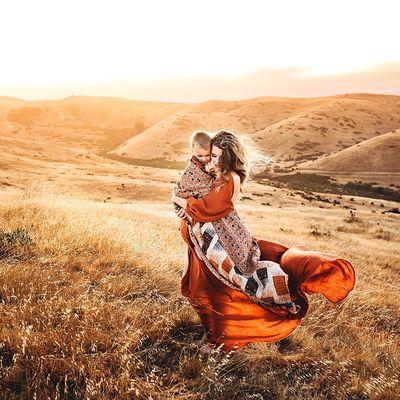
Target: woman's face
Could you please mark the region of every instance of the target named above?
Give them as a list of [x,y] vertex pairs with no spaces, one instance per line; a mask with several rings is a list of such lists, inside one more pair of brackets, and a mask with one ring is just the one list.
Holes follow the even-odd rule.
[[214,145],[212,146],[211,155],[211,163],[215,171],[218,171],[220,167],[221,159],[223,154],[223,150],[220,148]]

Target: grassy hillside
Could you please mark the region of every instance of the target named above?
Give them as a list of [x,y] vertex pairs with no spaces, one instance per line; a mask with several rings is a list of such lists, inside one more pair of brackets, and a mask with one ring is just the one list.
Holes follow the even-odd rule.
[[200,354],[193,343],[202,333],[197,315],[180,295],[179,286],[184,247],[177,231],[178,223],[167,201],[116,204],[59,196],[39,196],[27,190],[23,196],[4,198],[0,210],[0,294],[1,303],[0,326],[0,398],[11,399],[111,399],[294,399],[397,399],[400,376],[399,327],[400,309],[399,285],[400,237],[398,215],[373,213],[368,209],[357,211],[356,219],[348,218],[347,210],[332,211],[313,206],[276,208],[263,205],[266,199],[274,203],[281,200],[262,193],[240,203],[239,209],[255,236],[289,245],[300,243],[321,250],[337,253],[353,261],[357,274],[357,287],[343,303],[333,307],[318,296],[313,298],[310,312],[301,325],[289,338],[274,344],[255,344],[233,354],[215,354],[208,358]]
[[[73,96],[59,100],[28,101],[7,97],[0,97],[0,140],[9,140],[11,147],[18,147],[22,142],[26,148],[31,141],[31,147],[43,149],[36,157],[48,159],[62,158],[60,147],[65,153],[76,152],[91,157],[102,156],[140,166],[153,166],[169,168],[181,167],[189,156],[188,139],[194,130],[203,130],[215,132],[224,128],[252,139],[265,154],[272,156],[274,166],[288,170],[309,169],[321,172],[349,173],[364,172],[375,174],[383,171],[392,174],[398,170],[398,161],[396,156],[400,151],[400,141],[393,136],[400,127],[400,96],[363,94],[344,95],[307,99],[297,98],[265,97],[245,100],[227,101],[214,100],[192,104],[149,102],[107,97]],[[374,140],[392,131],[392,137],[386,154],[382,143]],[[377,176],[378,182],[386,184],[387,177]],[[375,145],[379,147],[378,152],[373,152]],[[373,163],[367,162],[371,157],[375,158]],[[53,149],[58,154],[54,158]]]
[[[399,172],[346,172],[351,163],[345,158],[374,161],[373,155],[379,150],[378,162],[396,165],[398,139],[394,126],[398,126],[399,96],[353,95],[315,99],[261,98],[235,102],[216,101],[187,105],[77,96],[57,101],[30,102],[0,96],[0,399],[249,399],[329,399],[336,400],[397,399],[400,382],[400,298],[398,290],[400,273]],[[171,187],[180,175],[177,169],[186,155],[188,134],[198,128],[217,130],[222,126],[249,135],[267,150],[273,150],[275,142],[288,151],[288,160],[274,160],[284,168],[249,181],[237,207],[254,236],[288,245],[301,244],[347,258],[356,266],[357,288],[340,305],[332,306],[319,295],[312,298],[310,311],[299,328],[285,340],[272,344],[254,344],[232,354],[216,353],[208,357],[201,355],[193,342],[202,336],[201,323],[191,306],[181,297],[179,287],[184,247],[169,199]],[[326,176],[295,171],[292,165],[315,157],[295,141],[315,140],[329,153],[337,133],[344,139],[333,146],[332,155],[320,161],[340,160],[334,175],[322,169]],[[104,157],[105,152],[130,138],[119,150],[137,140],[143,152],[136,159],[132,153]],[[360,136],[351,126],[337,131],[346,118],[354,118],[354,125],[363,124],[366,133]],[[321,124],[317,133],[307,126]],[[304,121],[310,122],[303,130]]]
[[[314,160],[324,155],[335,153],[360,142],[396,129],[400,128],[400,96],[392,96],[361,94],[352,94],[328,97],[304,99],[296,98],[261,98],[239,101],[211,101],[188,106],[140,133],[114,149],[109,153],[129,158],[141,159],[164,158],[168,160],[183,161],[188,155],[187,141],[193,130],[204,130],[214,132],[225,129],[251,137],[266,154],[273,156],[276,163],[287,163],[296,164],[309,160]],[[400,151],[398,143],[396,147]]]
[[388,172],[386,173],[400,172],[400,128],[398,130],[381,135],[359,143],[339,152],[319,159],[313,162],[299,166],[302,169],[325,171],[367,172]]
[[82,150],[89,150],[93,152],[106,152],[185,106],[186,104],[137,101],[127,99],[107,97],[79,96],[72,96],[67,98],[59,100],[27,101],[4,97],[0,99],[0,134],[4,136],[28,140],[33,140],[72,147],[78,147]]

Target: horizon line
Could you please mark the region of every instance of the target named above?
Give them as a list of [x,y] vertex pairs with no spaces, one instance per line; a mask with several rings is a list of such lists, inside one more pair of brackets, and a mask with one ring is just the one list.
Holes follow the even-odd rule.
[[221,101],[225,102],[244,101],[254,100],[266,98],[291,99],[319,99],[337,97],[361,95],[379,96],[400,97],[400,94],[385,93],[379,92],[345,92],[336,94],[319,96],[288,96],[270,95],[251,97],[238,98],[234,99],[212,98],[200,101],[177,101],[155,100],[144,100],[136,98],[118,96],[100,95],[72,94],[66,97],[42,98],[30,99],[0,94],[0,99],[4,99],[17,100],[27,102],[56,101],[61,101],[76,97],[114,99],[136,101],[140,102],[159,103],[191,104],[203,103],[211,101]]

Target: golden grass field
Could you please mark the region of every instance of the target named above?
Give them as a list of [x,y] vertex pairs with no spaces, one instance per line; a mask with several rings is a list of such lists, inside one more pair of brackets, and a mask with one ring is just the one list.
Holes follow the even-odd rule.
[[[0,211],[1,231],[0,251],[1,345],[1,398],[18,399],[152,399],[396,399],[398,395],[400,358],[399,347],[400,298],[398,293],[400,248],[399,215],[374,212],[369,203],[357,211],[355,222],[349,219],[347,210],[320,209],[317,205],[302,206],[285,190],[268,188],[264,195],[240,202],[239,211],[255,235],[287,245],[299,243],[322,250],[337,253],[353,262],[357,275],[357,287],[341,305],[332,306],[324,299],[314,295],[310,311],[299,328],[285,340],[272,344],[255,344],[233,354],[216,354],[208,358],[200,353],[193,343],[202,333],[197,315],[180,295],[179,286],[184,247],[178,231],[178,221],[167,200],[99,201],[86,196],[45,193],[37,188],[16,194],[3,194]],[[261,194],[265,187],[253,184],[248,186],[252,193]],[[266,195],[273,206],[260,205]],[[365,200],[356,198],[359,205]]]
[[[400,372],[400,225],[399,202],[351,195],[310,192],[267,183],[249,182],[237,207],[254,236],[286,245],[302,244],[314,249],[334,253],[350,260],[356,269],[356,287],[343,302],[334,306],[320,296],[312,296],[310,310],[300,327],[286,339],[272,344],[253,344],[235,353],[216,353],[208,357],[201,354],[193,342],[202,336],[202,328],[196,313],[180,294],[180,278],[183,264],[184,244],[178,229],[179,222],[169,201],[171,188],[180,175],[178,170],[136,165],[105,157],[104,152],[131,136],[130,126],[159,132],[161,122],[186,105],[145,104],[119,100],[109,109],[109,99],[72,98],[51,103],[26,104],[20,99],[8,100],[6,110],[0,112],[0,399],[214,399],[257,400],[272,399],[393,400],[399,398]],[[366,136],[370,138],[377,123],[381,134],[397,129],[390,112],[398,109],[398,96],[387,97],[355,95],[347,101],[364,102],[375,109],[385,123],[371,122]],[[377,170],[366,172],[364,183],[374,180],[393,189],[400,182],[397,168],[389,172]],[[260,129],[279,109],[283,117],[297,106],[282,99],[257,121]],[[331,107],[337,99],[299,100],[300,114],[309,106]],[[242,113],[250,119],[255,107],[260,113],[264,104],[262,100],[240,104]],[[203,105],[206,114],[216,106],[216,112],[229,112],[230,102],[210,102]],[[362,178],[362,172],[337,171],[343,182]],[[168,148],[175,149],[189,131],[185,132]],[[112,127],[116,120],[121,120],[114,138]],[[201,105],[193,106],[188,111],[202,113]],[[330,110],[334,120],[340,110]],[[374,101],[384,102],[381,111]],[[99,106],[103,112],[94,117]],[[58,121],[63,127],[52,126]],[[348,145],[354,142],[350,134]]]

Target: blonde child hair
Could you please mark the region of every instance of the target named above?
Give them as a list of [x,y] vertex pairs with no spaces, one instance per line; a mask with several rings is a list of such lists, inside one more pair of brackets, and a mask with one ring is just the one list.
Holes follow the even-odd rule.
[[189,140],[190,144],[190,148],[193,149],[193,148],[196,144],[204,149],[208,149],[210,147],[211,139],[210,135],[206,132],[202,131],[196,131],[191,135]]

